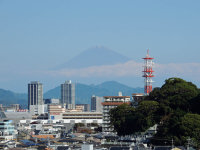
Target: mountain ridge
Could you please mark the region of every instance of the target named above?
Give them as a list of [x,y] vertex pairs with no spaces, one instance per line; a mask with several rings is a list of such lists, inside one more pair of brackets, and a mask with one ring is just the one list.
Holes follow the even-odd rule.
[[[75,88],[76,96],[76,104],[90,104],[90,102],[92,95],[101,96],[114,96],[118,95],[118,92],[121,91],[123,95],[130,96],[133,94],[131,93],[141,93],[143,92],[143,88],[133,88],[118,82],[114,81],[107,81],[100,84],[94,85],[90,85],[79,83],[77,83]],[[8,90],[0,89],[0,104],[6,105],[13,104],[19,104],[23,106],[27,106],[28,100],[28,94],[26,93],[21,93],[23,94],[13,92]],[[54,88],[49,90],[43,94],[44,96],[42,97],[47,98],[59,98],[60,100],[60,86],[58,86]]]
[[25,101],[26,103],[27,98],[27,94],[23,93],[16,93],[12,91],[3,89],[0,89],[0,104],[6,105],[9,104],[24,104]]
[[[118,95],[118,92],[122,92],[123,95],[130,96],[133,94],[131,93],[141,93],[143,92],[143,88],[133,88],[118,82],[114,81],[107,81],[97,85],[89,85],[78,83],[75,86],[76,104],[90,104],[90,100],[92,95],[101,96],[114,96]],[[44,94],[44,98],[49,98],[53,96],[55,97],[53,98],[60,98],[60,86],[53,88],[45,93]],[[52,94],[53,93],[55,94]]]
[[59,70],[60,69],[77,69],[89,67],[94,66],[109,65],[113,65],[119,63],[124,63],[131,60],[131,59],[119,53],[105,47],[95,47],[87,49],[76,56],[68,61],[63,63],[63,64],[57,66],[53,69]]

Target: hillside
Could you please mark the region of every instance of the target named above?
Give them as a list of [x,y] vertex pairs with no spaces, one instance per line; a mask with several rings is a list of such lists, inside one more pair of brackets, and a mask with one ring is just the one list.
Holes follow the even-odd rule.
[[[124,94],[123,95],[131,96],[132,93],[141,93],[143,92],[143,88],[132,88],[122,84],[115,81],[109,81],[98,85],[88,85],[77,83],[76,86],[76,103],[78,104],[82,104],[87,103],[85,104],[90,104],[90,99],[92,95],[101,96],[113,96],[118,95],[119,90],[120,91]],[[44,94],[44,98],[60,98],[60,86],[50,90]]]
[[2,89],[0,89],[0,104],[6,105],[7,104],[27,104],[27,94],[23,94],[15,93],[11,91]]

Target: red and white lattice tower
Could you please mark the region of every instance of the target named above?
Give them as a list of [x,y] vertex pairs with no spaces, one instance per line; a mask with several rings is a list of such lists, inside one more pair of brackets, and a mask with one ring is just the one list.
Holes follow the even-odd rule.
[[149,48],[147,51],[147,54],[145,58],[143,58],[144,60],[144,66],[143,77],[145,78],[144,81],[144,92],[146,95],[150,95],[149,94],[152,90],[152,82],[153,82],[152,78],[154,77],[153,73],[154,71],[152,69],[154,62],[153,64],[153,59],[155,58],[150,57],[149,54]]

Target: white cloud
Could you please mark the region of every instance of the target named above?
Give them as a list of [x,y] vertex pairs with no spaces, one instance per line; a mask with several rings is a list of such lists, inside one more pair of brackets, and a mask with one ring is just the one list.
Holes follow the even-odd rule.
[[141,71],[142,63],[137,63],[133,61],[129,61],[129,62],[122,64],[111,65],[99,66],[94,66],[86,68],[76,69],[64,69],[56,71],[51,71],[47,73],[53,74],[60,75],[68,77],[74,76],[77,77],[88,77],[93,76],[100,77],[115,76],[119,77],[128,76],[136,76],[140,75]]
[[161,76],[163,75],[180,76],[191,77],[197,79],[199,79],[200,73],[200,63],[171,63],[169,64],[157,64],[155,65],[155,69],[157,73],[155,73]]
[[[111,65],[99,66],[95,66],[86,68],[76,69],[66,69],[55,71],[49,71],[48,74],[54,75],[58,75],[68,77],[107,77],[111,76],[116,77],[131,77],[129,76],[137,77],[142,76],[142,69],[143,63],[139,63],[132,61],[131,61],[121,64]],[[200,73],[200,63],[171,63],[169,64],[156,64],[152,67],[155,71],[156,76],[161,76],[159,77],[166,76],[172,77],[175,76],[190,77],[192,78],[199,79]]]

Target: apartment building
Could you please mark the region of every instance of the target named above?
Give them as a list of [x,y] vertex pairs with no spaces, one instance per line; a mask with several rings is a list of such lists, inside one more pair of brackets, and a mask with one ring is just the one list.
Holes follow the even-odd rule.
[[119,92],[119,96],[104,96],[104,102],[102,103],[103,107],[103,118],[102,131],[105,132],[113,132],[114,129],[110,124],[109,112],[111,109],[116,107],[125,103],[130,104],[130,96],[122,96],[122,94],[123,93]]

